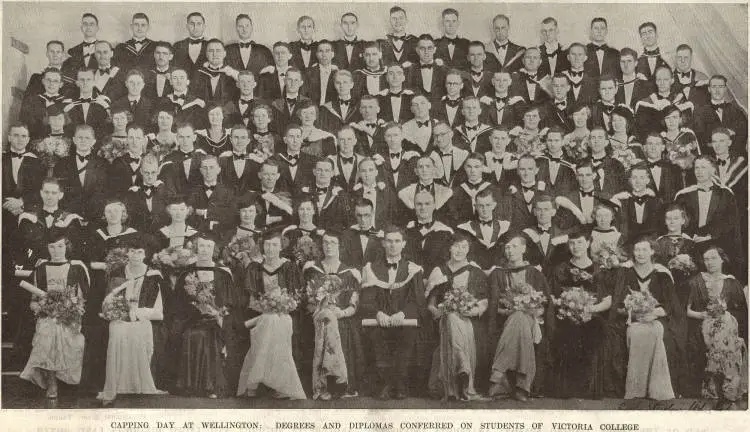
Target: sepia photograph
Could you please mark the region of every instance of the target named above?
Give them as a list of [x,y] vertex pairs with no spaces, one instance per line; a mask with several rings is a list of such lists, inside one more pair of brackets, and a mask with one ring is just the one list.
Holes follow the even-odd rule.
[[[241,2],[2,2],[2,343],[1,409],[77,410],[97,416],[93,428],[60,430],[489,430],[648,430],[634,411],[747,411],[748,403],[748,3]],[[531,423],[527,410],[631,411],[625,422],[582,417],[582,423]],[[151,408],[201,420],[208,410],[233,410],[235,419],[213,425],[158,423]],[[443,411],[475,410],[479,416],[508,410],[502,421],[440,423]],[[334,410],[338,419],[355,410],[372,413],[327,424],[309,410]],[[106,416],[130,408],[127,423]],[[311,424],[283,410],[303,410]],[[409,410],[427,411],[410,420]]]

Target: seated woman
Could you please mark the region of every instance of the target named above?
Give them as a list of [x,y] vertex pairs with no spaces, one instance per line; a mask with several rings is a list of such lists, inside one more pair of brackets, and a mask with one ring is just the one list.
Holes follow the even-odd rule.
[[490,300],[488,306],[488,319],[490,351],[495,353],[491,370],[489,396],[510,395],[520,401],[527,401],[532,389],[537,393],[543,390],[543,378],[546,371],[547,356],[546,341],[539,326],[539,319],[545,316],[544,312],[539,316],[523,310],[512,310],[504,300],[511,300],[517,293],[524,292],[530,288],[548,297],[549,291],[548,283],[542,272],[525,262],[526,238],[520,235],[511,236],[504,247],[504,257],[507,264],[502,268],[496,268],[489,274]]
[[110,114],[112,123],[113,131],[110,135],[106,135],[100,140],[101,144],[97,143],[95,147],[96,154],[107,159],[110,163],[116,158],[123,155],[127,152],[128,145],[127,130],[127,125],[134,120],[129,108],[124,108],[114,109]]
[[[665,210],[664,217],[667,233],[657,238],[655,242],[655,254],[654,258],[656,262],[666,267],[669,267],[670,261],[678,255],[683,254],[689,256],[694,263],[695,242],[683,230],[688,221],[688,217],[683,207],[677,204],[671,204]],[[670,269],[675,282],[675,288],[677,296],[682,308],[686,308],[690,290],[688,283],[688,279],[694,275],[692,271],[678,269],[673,266]]]
[[224,152],[233,150],[230,140],[230,135],[231,129],[224,128],[224,112],[221,104],[207,107],[207,113],[208,125],[207,129],[196,130],[196,138],[195,148],[202,149],[208,154],[218,156]]
[[661,134],[666,146],[667,159],[675,163],[674,158],[669,154],[682,148],[688,150],[695,156],[701,155],[701,150],[695,133],[690,129],[682,126],[683,118],[683,114],[677,106],[672,105],[663,111],[663,119],[664,129]]
[[285,151],[285,145],[279,134],[269,129],[273,123],[273,116],[271,107],[261,104],[253,108],[252,115],[252,124],[248,126],[252,133],[253,146],[251,151],[257,154],[262,155],[264,159],[269,157],[277,153],[281,153]]
[[690,294],[687,313],[689,318],[689,357],[691,361],[690,376],[694,377],[693,390],[701,389],[700,394],[703,398],[720,400],[715,409],[733,409],[735,402],[748,392],[747,359],[747,338],[748,304],[740,284],[733,276],[724,274],[723,265],[728,262],[728,257],[721,248],[713,245],[708,247],[702,255],[705,271],[694,277],[690,282]]
[[[659,400],[673,399],[675,395],[670,371],[679,372],[677,368],[669,367],[678,364],[678,356],[677,343],[673,327],[684,322],[684,312],[679,307],[671,276],[665,268],[653,264],[654,249],[649,238],[641,238],[636,240],[632,246],[633,265],[629,267],[622,267],[617,279],[613,297],[613,306],[610,312],[610,319],[616,332],[611,336],[620,342],[611,346],[618,351],[612,353],[612,361],[616,364],[614,370],[618,372],[626,371],[624,376],[611,377],[617,382],[625,381],[625,399],[648,398]],[[650,313],[636,314],[626,309],[625,301],[630,293],[646,293],[655,299],[656,305]],[[671,353],[673,361],[668,358]]]
[[575,127],[574,130],[563,138],[563,150],[565,154],[565,159],[574,164],[589,157],[589,139],[590,131],[588,128],[588,122],[591,116],[591,111],[586,105],[582,104],[575,108],[572,114],[573,123]]
[[[429,387],[431,391],[439,391],[445,400],[453,398],[464,401],[481,399],[475,388],[477,364],[481,363],[486,368],[486,361],[482,361],[488,356],[486,349],[486,329],[480,319],[486,310],[488,302],[487,277],[477,265],[467,259],[470,247],[469,238],[462,234],[455,234],[451,242],[450,249],[450,258],[446,263],[435,268],[430,274],[426,287],[428,302],[428,309],[439,323],[440,335],[439,346],[433,361]],[[445,310],[439,306],[446,300],[446,295],[460,292],[469,293],[477,303],[467,310]]]
[[335,155],[337,151],[336,146],[336,139],[332,134],[316,127],[315,124],[318,119],[318,108],[313,102],[303,101],[297,109],[297,115],[301,123],[303,140],[301,152],[320,158],[324,158],[331,155]]
[[308,261],[304,267],[304,278],[308,284],[315,283],[327,276],[336,276],[341,282],[341,290],[334,302],[330,300],[316,304],[308,298],[307,307],[314,323],[314,348],[312,366],[313,399],[325,400],[358,396],[358,388],[364,373],[364,355],[360,337],[361,323],[359,319],[354,317],[358,309],[361,275],[359,271],[342,263],[339,256],[340,252],[339,237],[337,233],[327,231],[322,237],[323,255],[322,260]]
[[603,396],[603,375],[606,363],[606,320],[612,299],[611,292],[610,273],[601,271],[599,265],[591,260],[588,254],[589,241],[581,230],[569,233],[567,245],[571,256],[570,261],[561,263],[554,268],[550,280],[552,295],[559,299],[562,293],[573,288],[581,288],[595,298],[593,304],[586,306],[586,312],[590,314],[589,321],[580,321],[577,316],[560,320],[559,315],[554,318],[554,334],[551,335],[552,373],[551,393],[559,397],[579,397],[599,399]]
[[235,296],[231,274],[227,268],[217,266],[214,261],[216,248],[214,240],[206,236],[199,236],[195,241],[197,260],[194,267],[189,268],[179,276],[174,290],[175,304],[175,314],[173,328],[173,334],[179,345],[176,354],[177,376],[176,389],[181,392],[206,395],[210,398],[216,398],[227,390],[223,362],[223,353],[225,349],[225,333],[229,326],[224,318],[233,310]]
[[[63,323],[52,317],[40,315],[37,319],[31,354],[20,377],[33,383],[46,390],[47,397],[53,399],[58,396],[58,380],[73,385],[80,383],[85,339],[81,331],[80,317],[76,322]],[[40,261],[34,272],[34,285],[22,281],[21,286],[36,293],[40,297],[46,297],[53,291],[63,292],[66,297],[76,296],[81,302],[89,289],[89,275],[82,262],[75,260],[68,260],[67,256],[71,253],[71,242],[63,235],[52,232],[47,242],[50,259]],[[31,310],[39,308],[39,299],[31,303]]]
[[[250,334],[251,344],[246,356],[240,373],[236,396],[257,397],[261,384],[270,390],[273,396],[279,398],[306,399],[295,363],[294,348],[295,319],[288,313],[280,313],[251,311],[251,318],[245,323],[247,327],[251,327]],[[278,293],[285,288],[288,293],[298,298],[302,285],[301,277],[298,267],[290,261],[280,256],[281,248],[281,240],[278,233],[270,231],[262,242],[263,262],[251,262],[246,271],[244,279],[244,287],[248,297],[256,299],[272,293]]]
[[156,344],[162,345],[164,341],[159,330],[160,325],[152,325],[152,321],[160,322],[163,318],[163,292],[170,290],[158,270],[150,269],[144,262],[148,250],[143,239],[133,238],[126,247],[128,260],[127,264],[111,272],[109,280],[109,292],[103,302],[102,309],[106,311],[112,308],[116,308],[118,303],[127,307],[116,320],[109,316],[109,336],[107,350],[106,377],[103,391],[96,398],[102,401],[103,406],[111,405],[118,394],[162,394],[167,393],[157,389],[154,378],[152,363]]
[[167,213],[170,218],[170,223],[158,230],[156,235],[159,246],[162,249],[175,246],[186,246],[198,235],[198,231],[185,223],[190,211],[184,196],[174,196],[169,199],[166,208]]
[[174,112],[169,108],[166,107],[157,111],[156,116],[157,131],[147,135],[148,140],[147,147],[147,151],[156,154],[160,163],[176,146],[176,135],[173,129],[174,125]]

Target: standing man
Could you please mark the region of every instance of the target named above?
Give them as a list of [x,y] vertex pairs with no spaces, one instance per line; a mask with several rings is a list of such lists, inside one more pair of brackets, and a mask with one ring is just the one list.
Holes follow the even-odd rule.
[[741,155],[747,155],[748,125],[747,115],[734,100],[727,99],[727,78],[722,75],[713,75],[709,81],[710,103],[706,105],[698,107],[695,112],[694,118],[695,132],[704,153],[706,153],[712,140],[711,136],[716,128],[723,127],[732,130],[735,134],[732,140],[731,153]]
[[640,25],[638,29],[642,45],[644,49],[643,54],[639,57],[636,71],[649,79],[654,80],[655,74],[657,69],[663,66],[669,66],[662,56],[658,44],[658,34],[656,25],[652,22],[647,22]]
[[172,68],[171,63],[174,58],[172,46],[167,42],[160,41],[155,43],[154,56],[155,64],[155,68],[144,72],[144,78],[145,82],[144,95],[152,99],[156,99],[164,97],[172,92],[171,77]]
[[584,66],[587,75],[596,78],[603,75],[618,76],[619,72],[619,54],[617,50],[607,45],[608,24],[606,19],[602,17],[597,17],[591,20],[590,31],[590,38],[591,42],[586,45],[587,59]]
[[72,131],[80,124],[87,124],[93,127],[98,136],[104,136],[110,126],[109,104],[101,97],[97,98],[95,94],[94,83],[94,72],[89,69],[82,69],[77,72],[77,80],[78,92],[65,105],[64,110],[69,122],[67,126]]
[[493,27],[494,39],[485,45],[488,61],[488,67],[495,71],[503,71],[514,72],[519,70],[522,66],[522,60],[525,48],[509,41],[510,20],[508,16],[500,14],[494,17],[493,22]]
[[307,70],[305,82],[307,83],[306,88],[307,96],[318,106],[323,105],[327,102],[331,101],[335,96],[336,92],[334,85],[334,74],[340,69],[332,63],[334,56],[333,44],[329,41],[324,39],[317,44],[317,50],[316,55],[318,63],[311,67]]
[[188,38],[179,41],[174,44],[174,64],[184,69],[192,76],[203,63],[207,61],[206,52],[206,42],[204,37],[205,27],[205,17],[199,12],[192,12],[187,17],[187,22],[186,26],[189,34]]
[[546,17],[541,24],[541,38],[543,42],[539,47],[541,53],[542,61],[540,68],[540,72],[544,75],[554,76],[558,72],[563,71],[569,68],[569,64],[567,58],[567,51],[563,49],[558,40],[559,33],[557,20],[552,17]]
[[258,44],[251,39],[253,31],[253,23],[248,14],[238,14],[235,21],[237,34],[239,39],[238,42],[230,44],[226,46],[226,61],[228,65],[236,70],[250,70],[257,78],[263,68],[274,64],[274,57],[270,49],[264,45]]
[[298,18],[297,23],[297,31],[300,38],[298,41],[292,41],[289,45],[291,56],[291,64],[304,73],[314,64],[316,55],[318,42],[314,41],[315,31],[315,23],[312,17],[304,15]]
[[95,48],[95,44],[97,40],[97,35],[99,28],[98,18],[94,14],[86,12],[82,15],[80,28],[83,35],[83,42],[69,49],[68,52],[69,58],[64,62],[63,67],[67,74],[74,73],[78,70],[84,68],[96,69],[98,65],[94,56]]
[[125,83],[127,90],[127,95],[119,99],[115,100],[112,104],[112,110],[115,111],[119,109],[129,109],[134,121],[144,127],[149,127],[153,122],[152,115],[155,108],[153,100],[143,96],[144,83],[144,76],[141,71],[136,69],[129,72],[126,77]]
[[42,81],[46,70],[51,69],[58,70],[63,72],[62,79],[62,86],[60,93],[67,96],[71,90],[75,90],[74,86],[74,82],[77,69],[73,70],[66,69],[64,65],[64,46],[61,41],[54,40],[47,42],[45,54],[48,60],[48,66],[39,73],[34,73],[30,78],[25,90],[23,100],[33,97],[44,92]]
[[637,60],[638,56],[635,50],[625,47],[620,52],[620,69],[622,78],[617,87],[616,100],[617,104],[624,104],[634,109],[637,102],[647,97],[655,91],[655,86],[651,81],[642,76],[639,76],[636,72]]
[[382,55],[380,45],[376,42],[369,42],[364,45],[364,62],[363,67],[353,72],[354,86],[353,93],[356,97],[360,97],[364,95],[378,95],[380,91],[388,87],[386,75],[387,71],[381,64],[381,59]]
[[434,59],[435,51],[435,43],[432,37],[428,34],[423,34],[419,36],[416,50],[419,58],[418,62],[411,64],[406,70],[406,85],[417,94],[422,94],[429,98],[431,102],[438,101],[443,95],[445,91],[445,80],[447,71],[440,60]]
[[551,77],[542,74],[539,70],[541,62],[541,55],[539,49],[535,47],[530,47],[523,52],[523,62],[524,68],[512,74],[512,83],[509,91],[511,96],[520,96],[528,104],[538,104],[549,98],[549,87],[551,83]]
[[691,101],[696,107],[705,105],[709,102],[710,98],[708,90],[708,76],[705,74],[692,68],[692,62],[693,50],[688,44],[681,44],[676,48],[673,90],[676,92],[682,92],[687,100]]
[[144,13],[138,12],[133,15],[131,23],[132,38],[124,43],[119,44],[114,51],[114,58],[117,65],[126,72],[133,68],[148,69],[154,67],[154,54],[155,42],[147,37],[150,25],[149,17]]
[[384,64],[389,65],[394,63],[403,64],[407,62],[413,63],[419,60],[416,52],[417,38],[413,35],[407,34],[406,30],[407,20],[407,15],[405,10],[398,6],[394,6],[389,10],[390,19],[391,33],[387,34],[385,39],[379,41],[383,55],[383,60]]
[[199,67],[191,82],[193,93],[208,104],[213,104],[223,105],[232,100],[237,92],[236,83],[238,72],[230,66],[226,65],[225,61],[226,53],[223,42],[218,39],[212,39],[207,42],[206,52],[208,59],[208,65]]
[[492,93],[493,87],[492,81],[494,72],[490,69],[485,67],[485,62],[486,58],[485,47],[483,43],[478,41],[474,41],[469,44],[467,57],[468,59],[468,73],[464,80],[463,91],[465,95],[470,95],[481,98]]
[[442,16],[443,36],[436,40],[436,50],[435,57],[442,60],[445,65],[450,68],[456,68],[462,70],[467,70],[468,64],[469,40],[458,36],[457,34],[459,26],[459,13],[456,9],[450,8],[442,10]]
[[334,62],[339,69],[345,69],[351,72],[364,67],[364,57],[365,41],[358,38],[357,32],[359,24],[357,15],[351,12],[347,12],[341,16],[340,22],[343,38],[333,42],[334,54]]
[[[278,41],[273,46],[273,63],[261,69],[258,76],[259,91],[258,92],[259,96],[267,100],[274,100],[282,96],[285,92],[286,78],[290,68],[290,64],[291,54],[289,46],[286,42]],[[300,69],[294,68],[298,73]]]
[[587,74],[585,69],[586,55],[586,49],[581,43],[572,43],[568,50],[569,69],[562,72],[568,79],[570,86],[569,93],[571,96],[571,101],[577,105],[590,105],[596,101],[598,94],[598,87],[597,78],[592,77]]
[[95,56],[98,64],[98,68],[95,73],[95,87],[98,93],[107,97],[112,101],[127,94],[127,91],[124,84],[125,78],[127,71],[117,66],[112,66],[112,61],[114,53],[111,42],[100,40],[95,43]]

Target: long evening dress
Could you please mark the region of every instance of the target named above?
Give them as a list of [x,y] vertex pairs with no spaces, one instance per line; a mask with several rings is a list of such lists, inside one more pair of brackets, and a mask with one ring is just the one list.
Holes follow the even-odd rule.
[[[80,323],[69,326],[59,324],[54,318],[40,317],[36,323],[36,328],[32,343],[32,348],[30,356],[20,377],[34,383],[42,388],[47,389],[47,382],[42,373],[43,370],[54,372],[57,379],[68,384],[78,384],[81,378],[83,354],[85,339],[81,332]],[[82,299],[89,289],[89,274],[81,261],[74,260],[59,263],[44,261],[37,265],[34,276],[34,286],[46,292],[52,289],[62,289],[69,286],[78,286],[78,298]]]

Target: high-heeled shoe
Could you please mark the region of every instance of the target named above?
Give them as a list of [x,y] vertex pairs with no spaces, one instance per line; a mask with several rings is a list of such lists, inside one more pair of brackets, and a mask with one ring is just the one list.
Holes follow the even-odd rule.
[[57,383],[56,378],[53,377],[50,381],[46,393],[46,397],[49,399],[56,399],[58,396],[58,387]]

